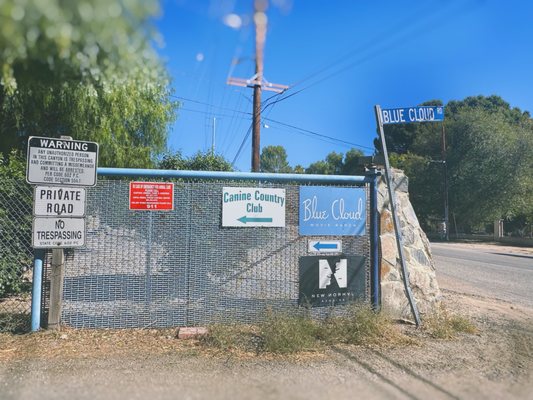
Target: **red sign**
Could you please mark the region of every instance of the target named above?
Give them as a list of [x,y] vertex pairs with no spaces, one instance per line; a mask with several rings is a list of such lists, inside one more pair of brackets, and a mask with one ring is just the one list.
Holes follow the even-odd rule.
[[130,182],[129,195],[129,210],[173,210],[174,203],[173,198],[174,183],[156,182]]

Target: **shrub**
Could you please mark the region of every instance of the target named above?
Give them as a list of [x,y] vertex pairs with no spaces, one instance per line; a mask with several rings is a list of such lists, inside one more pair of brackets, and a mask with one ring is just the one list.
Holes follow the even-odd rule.
[[453,314],[443,307],[441,307],[434,312],[426,316],[423,320],[423,328],[431,337],[439,339],[452,339],[459,333],[467,333],[472,334],[477,332],[477,329],[473,323],[466,318],[457,314]]
[[205,345],[225,351],[231,350],[286,354],[304,351],[315,351],[321,349],[324,345],[347,344],[363,345],[376,344],[387,344],[410,343],[393,323],[392,319],[382,313],[374,312],[369,305],[355,304],[346,307],[343,315],[330,317],[320,321],[315,320],[309,315],[291,315],[269,311],[264,321],[255,326],[215,324],[209,327],[209,333],[200,340]]
[[259,335],[261,338],[262,351],[273,353],[284,354],[302,351],[311,351],[316,349],[319,345],[318,338],[318,333],[320,329],[320,325],[308,316],[291,316],[283,314],[277,314],[269,312],[265,321],[259,324]]

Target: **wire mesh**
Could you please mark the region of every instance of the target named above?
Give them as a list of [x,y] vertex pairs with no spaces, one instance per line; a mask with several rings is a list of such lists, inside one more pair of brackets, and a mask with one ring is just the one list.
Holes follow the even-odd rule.
[[24,180],[9,178],[4,178],[0,187],[0,332],[16,332],[29,330],[30,324],[31,302],[31,271],[33,256],[31,243],[32,203],[32,189]]
[[[101,180],[96,187],[88,189],[86,247],[66,253],[61,323],[78,328],[137,328],[203,325],[216,322],[237,322],[252,323],[262,320],[267,309],[292,313],[300,312],[298,305],[299,257],[307,255],[308,236],[300,236],[298,230],[299,185],[218,181],[174,181],[174,211],[140,211],[128,210],[129,180]],[[234,228],[222,227],[222,190],[228,186],[254,186],[282,188],[286,189],[286,226],[282,228]],[[369,300],[370,242],[369,237],[329,236],[328,240],[341,240],[344,253],[364,255],[366,259],[366,280],[361,298]],[[49,266],[49,259],[45,258],[45,271]]]

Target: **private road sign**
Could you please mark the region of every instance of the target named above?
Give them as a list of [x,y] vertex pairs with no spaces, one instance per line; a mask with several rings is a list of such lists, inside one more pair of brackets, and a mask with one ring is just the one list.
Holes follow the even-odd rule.
[[36,186],[34,190],[34,216],[40,216],[49,217],[53,216],[74,217],[84,217],[86,208],[85,204],[86,194],[86,189],[78,187]]
[[227,227],[285,227],[285,218],[286,198],[285,189],[265,188],[233,187],[224,187],[222,198],[222,226]]
[[98,157],[98,144],[94,142],[90,142],[42,137],[30,137],[28,143],[27,166],[27,182],[31,184],[65,185],[80,186],[96,186],[96,173]]

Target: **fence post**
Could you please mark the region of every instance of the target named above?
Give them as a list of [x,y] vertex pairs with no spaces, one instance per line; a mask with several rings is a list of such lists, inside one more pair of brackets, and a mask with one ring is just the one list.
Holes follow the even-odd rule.
[[32,289],[31,312],[31,331],[34,332],[38,331],[40,327],[41,317],[41,304],[42,282],[43,264],[44,252],[41,250],[35,250],[34,253],[33,278]]
[[381,295],[380,288],[379,259],[379,226],[378,201],[378,181],[380,174],[375,167],[369,169],[368,176],[372,178],[370,185],[370,209],[371,217],[370,224],[371,258],[371,275],[370,279],[371,283],[371,302],[372,308],[377,312],[380,308],[380,299]]
[[59,329],[61,311],[64,275],[64,249],[53,249],[51,266],[50,283],[50,301],[48,321],[48,328],[54,330]]

